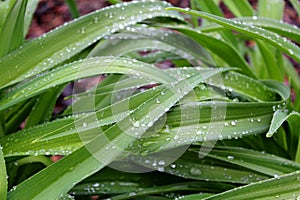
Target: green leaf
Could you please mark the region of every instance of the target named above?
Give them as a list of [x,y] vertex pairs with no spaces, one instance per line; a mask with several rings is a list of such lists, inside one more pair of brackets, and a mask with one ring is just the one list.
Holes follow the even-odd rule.
[[[185,179],[174,176],[167,174],[163,174],[159,172],[139,173],[131,173],[123,171],[116,170],[110,167],[105,167],[105,168],[86,179],[81,182],[74,187],[70,192],[76,195],[83,195],[106,194],[112,194],[129,193],[135,191],[142,190],[146,188],[150,188],[156,185],[157,187],[174,183],[182,182]],[[121,161],[116,161],[111,164],[114,165],[121,165],[129,169],[136,166],[136,165],[125,163]],[[87,192],[86,188],[91,188]]]
[[[105,36],[116,32],[128,26],[133,25],[146,19],[157,17],[167,17],[180,18],[176,12],[170,12],[162,10],[170,4],[163,2],[133,2],[110,7],[82,17],[50,32],[25,44],[22,48],[11,53],[0,60],[0,67],[2,72],[0,76],[0,88],[8,86],[21,81],[29,77],[37,74],[41,72],[52,68],[55,66],[60,64],[80,52],[84,49]],[[118,19],[121,15],[124,19],[120,20]],[[73,37],[66,37],[66,35],[70,35]],[[31,59],[33,57],[36,59]]]
[[299,1],[295,0],[289,0],[296,11],[299,17],[300,13],[300,6]]
[[12,9],[6,18],[6,20],[0,32],[0,38],[2,38],[0,41],[0,58],[6,55],[12,51],[16,49],[22,44],[23,44],[24,36],[23,28],[24,26],[24,17],[26,8],[27,0],[22,0],[24,1],[16,1]]
[[[253,24],[254,26],[258,26],[276,33],[280,35],[285,36],[289,38],[298,42],[300,41],[300,34],[299,29],[297,26],[293,25],[280,21],[272,19],[260,17],[252,16],[254,17],[242,17],[236,18],[234,19],[245,23]],[[211,24],[209,25],[203,26],[198,29],[202,31],[202,32],[206,32],[208,33],[214,31],[219,31],[227,28],[224,28],[226,27],[216,24]]]
[[[273,155],[262,152],[255,151],[236,147],[221,147],[217,146],[211,151],[206,156],[210,157],[239,166],[255,171],[256,173],[260,173],[268,176],[277,177],[284,174],[293,172],[300,169],[300,165],[290,160]],[[199,151],[199,155],[202,155],[203,153]],[[264,163],[263,165],[260,163]]]
[[286,111],[278,110],[274,113],[273,117],[268,133],[265,135],[268,137],[272,137],[274,133],[278,130],[285,121],[290,120],[295,121],[300,120],[300,113],[292,111],[289,115]]
[[0,4],[0,32],[6,20],[6,18],[9,14],[12,8],[15,4],[16,0],[12,0],[8,1],[1,1]]
[[48,89],[77,79],[98,75],[108,73],[113,73],[130,74],[134,76],[141,76],[148,79],[156,81],[160,83],[166,83],[166,81],[170,81],[175,80],[165,72],[159,69],[148,64],[137,61],[131,59],[112,57],[97,57],[74,62],[57,68],[53,70],[35,78],[28,82],[18,87],[7,95],[0,99],[0,110],[5,109],[19,102],[39,94]]
[[69,8],[69,10],[73,18],[77,18],[80,17],[80,14],[77,8],[76,2],[73,0],[65,0],[65,1],[67,4]]
[[274,178],[240,187],[218,194],[217,194],[204,199],[224,199],[233,200],[238,199],[242,200],[251,199],[274,199],[278,198],[283,199],[297,199],[300,195],[300,188],[299,179],[300,171],[296,171],[291,173]]
[[[258,180],[264,180],[270,177],[260,173],[240,167],[236,165],[231,165],[227,163],[221,162],[217,159],[211,159],[216,151],[212,150],[211,154],[202,156],[202,154],[207,153],[203,151],[204,146],[201,146],[201,150],[199,145],[199,150],[194,147],[187,149],[185,153],[179,158],[175,161],[169,164],[170,155],[175,154],[173,153],[178,151],[175,149],[168,151],[162,151],[157,154],[150,154],[146,156],[130,156],[130,161],[139,164],[148,168],[157,170],[188,179],[196,180],[200,180],[208,182],[220,182],[235,183],[246,184],[255,182]],[[164,163],[164,166],[159,164]]]
[[34,13],[38,5],[39,1],[40,0],[28,0],[28,2],[26,8],[25,16],[24,21],[24,39],[28,31],[31,24]]
[[53,111],[57,100],[62,91],[65,87],[65,85],[62,85],[49,90],[37,97],[36,102],[32,109],[32,110],[27,119],[26,123],[25,128],[31,127],[50,120]]
[[180,28],[172,27],[173,28],[178,30],[193,39],[201,45],[207,48],[212,52],[221,58],[226,62],[232,67],[236,67],[241,69],[243,73],[251,77],[255,77],[255,76],[248,65],[245,61],[237,51],[237,50],[227,43],[215,38],[194,30],[187,27],[183,28],[179,27]]
[[274,53],[270,50],[272,50],[268,44],[264,44],[264,43],[258,40],[256,42],[261,53],[264,61],[265,62],[266,70],[268,73],[266,77],[266,78],[279,81],[283,81],[284,77],[279,68],[277,65],[277,61],[275,57],[274,58]]
[[4,111],[5,113],[5,133],[8,134],[12,133],[18,130],[21,125],[22,121],[23,123],[30,113],[35,103],[35,99],[29,99],[31,100],[24,101],[19,103],[14,106],[9,110],[8,111]]
[[[144,123],[154,122],[175,104],[180,99],[197,85],[202,80],[207,77],[202,77],[198,74],[187,79],[183,80],[171,85],[165,85],[165,95],[161,96],[159,104],[157,101],[157,95],[147,100],[129,115],[116,124],[105,130],[103,135],[101,134],[83,147],[53,164],[44,170],[36,174],[19,185],[13,191],[9,192],[9,198],[14,199],[26,198],[29,199],[51,198],[49,199],[57,198],[67,192],[77,183],[83,179],[99,170],[112,161],[119,155],[139,136],[143,134],[145,128],[133,126],[132,119],[138,120]],[[137,134],[132,135],[126,134],[133,128]],[[150,119],[146,117],[151,115]],[[48,174],[52,174],[51,178]],[[151,108],[150,112],[147,111]]]
[[246,16],[250,16],[254,15],[254,11],[249,1],[245,0],[224,0],[225,5],[226,5],[229,9],[236,17]]
[[[172,52],[186,59],[195,66],[199,66],[199,61],[202,62],[201,65],[206,65],[210,66],[214,65],[214,61],[212,59],[210,55],[205,49],[192,39],[174,31],[162,30],[154,28],[144,28],[138,27],[125,32],[112,36],[109,41],[100,43],[98,48],[94,49],[91,53],[93,55],[109,55],[120,56],[126,53],[131,52],[127,49],[135,50],[144,49],[148,47],[154,47],[158,50],[164,50]],[[128,41],[131,46],[126,45],[127,41]],[[153,42],[148,41],[150,38]],[[122,46],[124,42],[125,42],[125,46]],[[131,42],[127,40],[132,40]],[[126,40],[123,39],[126,38]]]
[[172,184],[158,187],[145,188],[139,191],[135,192],[131,192],[126,194],[122,194],[117,196],[114,196],[110,199],[115,200],[124,200],[130,198],[138,198],[136,197],[152,194],[157,194],[174,192],[185,191],[190,191],[188,192],[201,190],[204,191],[211,191],[215,189],[217,185],[216,183],[192,182],[184,182],[180,183]]
[[211,1],[194,0],[192,0],[197,6],[200,9],[205,12],[207,12],[215,15],[222,16],[223,16],[223,15],[220,8],[218,6],[215,2]]
[[[77,149],[82,146],[81,138],[78,135],[76,125],[80,124],[80,127],[84,123],[90,124],[90,127],[81,127],[79,131],[84,131],[86,140],[89,140],[96,136],[99,130],[97,126],[103,126],[112,124],[128,115],[130,110],[136,109],[138,105],[143,103],[147,99],[161,93],[164,86],[161,86],[157,86],[155,90],[148,90],[137,94],[108,106],[95,112],[79,114],[56,120],[41,126],[29,129],[25,129],[19,132],[0,139],[0,143],[5,146],[4,151],[6,156],[21,155],[33,155],[56,154],[65,155]],[[206,69],[199,72],[205,77],[207,77],[213,74],[219,73],[219,70],[210,70]],[[95,115],[101,119],[95,125],[94,119]],[[73,112],[77,113],[77,106],[74,106]],[[90,104],[90,100],[88,98],[87,102],[82,102],[82,104],[86,103]],[[9,144],[9,141],[16,141],[13,143]],[[193,70],[195,75],[198,70]],[[126,110],[127,106],[129,106],[129,110]],[[59,147],[65,147],[62,149]]]
[[212,21],[221,25],[239,32],[256,39],[260,39],[272,45],[281,50],[291,57],[295,59],[296,61],[300,62],[300,48],[296,46],[296,45],[274,33],[266,30],[265,29],[253,26],[254,25],[245,24],[237,20],[234,20],[222,18],[211,14],[198,11],[189,10],[178,8],[166,8],[169,10],[175,10],[183,12],[201,17]]
[[275,0],[277,1],[271,0],[266,0],[262,1],[258,1],[258,5],[257,8],[258,12],[258,16],[274,19],[279,20],[281,20],[283,17],[285,2],[286,1],[280,0]]
[[0,194],[1,198],[3,198],[5,200],[7,195],[7,179],[6,168],[5,161],[3,155],[2,148],[0,145]]
[[122,0],[108,0],[109,3],[113,4],[117,4],[122,2]]

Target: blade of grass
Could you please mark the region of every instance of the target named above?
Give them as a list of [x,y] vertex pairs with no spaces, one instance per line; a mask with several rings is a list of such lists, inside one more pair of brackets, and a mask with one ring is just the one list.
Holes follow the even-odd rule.
[[246,0],[225,0],[223,1],[225,4],[229,9],[236,17],[247,16],[252,16],[254,15],[254,11],[250,3]]
[[285,2],[282,0],[272,1],[274,0],[267,0],[263,1],[258,1],[258,5],[257,8],[258,12],[257,15],[263,17],[279,20],[281,20],[283,17]]
[[148,64],[137,61],[131,59],[112,57],[96,57],[71,63],[55,69],[41,76],[37,77],[26,83],[20,86],[1,99],[0,100],[0,110],[6,109],[6,108],[31,97],[37,95],[46,90],[52,87],[66,83],[78,79],[102,74],[109,73],[113,73],[130,74],[134,76],[139,76],[162,83],[173,80],[166,72]]
[[251,77],[255,77],[255,76],[248,65],[245,61],[237,51],[237,50],[227,43],[215,38],[194,30],[187,27],[185,28],[180,28],[172,27],[175,29],[185,34],[196,41],[197,42],[201,45],[207,48],[212,52],[221,58],[226,62],[232,67],[236,67],[240,68],[243,72],[245,74]]
[[[19,155],[32,155],[57,154],[65,155],[76,149],[82,145],[81,141],[77,134],[76,124],[82,124],[85,122],[91,125],[88,127],[84,127],[79,130],[85,132],[87,139],[85,140],[91,139],[96,136],[99,129],[96,127],[112,124],[128,115],[128,110],[118,109],[118,113],[112,111],[113,107],[121,108],[125,107],[128,102],[128,98],[115,103],[93,113],[84,113],[80,115],[75,114],[75,115],[61,119],[56,120],[47,124],[30,129],[25,129],[19,132],[0,139],[1,144],[7,144],[11,141],[19,141],[9,145],[5,145],[4,149],[6,156]],[[149,90],[135,95],[130,98],[129,110],[133,110],[137,108],[137,105],[142,104],[145,100],[150,98],[162,92],[163,86],[158,86],[153,90]],[[216,70],[206,70],[201,72],[202,75],[206,77],[219,72]],[[100,120],[95,124],[93,114],[96,114]],[[57,143],[60,147],[64,146],[64,149],[58,148]],[[117,116],[119,114],[122,116]]]
[[7,192],[7,179],[6,168],[5,161],[3,155],[2,148],[0,145],[0,194],[1,198],[4,198],[2,199],[6,200]]
[[269,130],[267,134],[265,135],[268,137],[272,137],[275,132],[276,134],[276,132],[285,121],[290,120],[295,121],[300,120],[300,113],[296,112],[292,112],[289,114],[281,110],[277,110],[274,114]]
[[296,171],[291,173],[274,178],[240,187],[227,191],[223,193],[217,194],[205,199],[227,199],[229,200],[238,199],[242,200],[247,199],[272,199],[276,198],[287,199],[296,199],[299,197],[300,193],[299,175],[300,171]]
[[1,1],[0,4],[0,33],[2,28],[6,20],[6,18],[10,12],[16,1],[17,0],[11,0],[9,1]]
[[260,39],[272,45],[281,50],[294,59],[299,62],[300,62],[300,48],[296,46],[296,45],[274,33],[266,30],[262,28],[247,24],[243,24],[243,23],[237,20],[232,20],[223,18],[203,12],[183,9],[179,8],[167,8],[167,10],[175,10],[186,13],[198,16],[212,21],[226,27],[247,35],[256,39]]
[[[12,199],[18,199],[26,197],[28,199],[53,198],[57,198],[67,192],[77,183],[88,176],[103,168],[107,164],[114,160],[116,157],[122,153],[122,149],[125,149],[137,138],[127,134],[123,134],[125,130],[119,127],[126,127],[127,131],[134,127],[131,123],[131,117],[141,121],[150,121],[145,115],[151,115],[152,122],[155,121],[169,109],[188,92],[194,88],[203,79],[196,75],[194,76],[174,84],[171,89],[165,89],[165,95],[161,97],[159,105],[157,103],[157,96],[150,98],[130,115],[126,117],[118,123],[112,126],[103,133],[97,137],[83,147],[62,159],[28,179],[16,187],[13,191],[9,192],[8,197]],[[137,134],[141,136],[145,130],[143,128],[137,128]],[[151,113],[147,112],[151,107]],[[49,177],[49,173],[53,174],[53,176]],[[180,92],[185,91],[184,95]],[[112,146],[119,147],[117,148],[112,148]],[[101,157],[101,160],[96,159]],[[161,105],[164,109],[161,109]],[[86,167],[88,164],[89,168]],[[178,93],[179,88],[180,93]]]
[[[179,13],[164,11],[162,10],[170,4],[163,2],[133,2],[131,3],[127,3],[117,6],[113,6],[93,13],[80,18],[77,20],[69,23],[27,43],[20,49],[13,52],[0,60],[0,67],[2,72],[0,76],[0,88],[19,82],[29,77],[37,74],[43,71],[50,69],[77,54],[93,43],[108,35],[116,32],[128,26],[133,25],[146,19],[157,17],[165,17],[180,18]],[[119,20],[114,13],[118,13],[118,16],[123,16],[125,20]],[[67,35],[71,35],[73,37],[64,37]],[[45,49],[48,51],[41,51],[41,49]],[[15,69],[12,74],[11,69]],[[33,57],[36,59],[31,59]]]
[[127,193],[116,196],[111,197],[112,200],[125,200],[129,198],[137,198],[141,196],[152,194],[168,193],[172,192],[172,193],[180,191],[202,191],[209,192],[216,191],[216,186],[223,185],[214,183],[194,182],[182,182],[184,183],[179,183],[167,185],[162,186],[158,187],[145,188],[142,190],[135,192]]
[[38,5],[39,1],[40,0],[28,0],[26,8],[25,16],[24,21],[24,39],[28,31],[31,24],[34,13]]
[[[253,24],[254,26],[258,26],[276,33],[283,36],[287,37],[299,43],[300,39],[300,35],[299,30],[296,26],[280,21],[272,19],[253,16],[255,17],[242,17],[236,18],[234,19],[245,23]],[[210,33],[208,32],[219,31],[225,29],[226,29],[226,27],[216,24],[212,24],[200,27],[199,28],[200,31]]]
[[[259,180],[263,180],[269,178],[269,176],[244,168],[234,165],[227,164],[216,159],[212,159],[211,156],[199,157],[199,152],[200,148],[198,149],[189,148],[183,155],[171,164],[167,165],[169,162],[164,160],[164,158],[169,158],[166,156],[160,156],[164,154],[170,156],[172,152],[176,152],[176,149],[174,150],[160,152],[156,158],[156,154],[150,154],[147,156],[130,156],[130,161],[139,164],[148,168],[153,169],[187,179],[196,180],[200,180],[208,182],[221,182],[232,183],[247,184],[255,182]],[[160,165],[161,162],[165,162],[165,165]],[[159,156],[163,158],[159,160]]]
[[[283,158],[273,155],[262,152],[255,151],[241,148],[231,147],[216,147],[206,156],[213,158],[239,166],[255,171],[256,173],[260,173],[268,176],[275,177],[296,171],[300,169],[300,165],[288,159]],[[204,153],[199,152],[201,156]],[[264,165],[260,164],[264,162]],[[196,152],[198,151],[200,150],[196,150]]]
[[37,97],[36,102],[32,109],[32,110],[27,119],[25,127],[26,128],[30,127],[49,121],[52,115],[57,99],[65,87],[65,85],[62,85],[49,90]]
[[12,107],[9,111],[4,111],[5,113],[5,133],[8,134],[12,133],[16,131],[20,128],[22,122],[24,122],[27,117],[30,113],[35,103],[35,99],[34,98],[29,100],[21,102]]
[[76,2],[73,0],[65,0],[65,1],[69,8],[69,10],[73,19],[80,17],[80,14],[77,8]]
[[223,17],[221,16],[223,16],[221,9],[218,6],[214,1],[209,1],[195,0],[191,0],[196,3],[196,8],[198,8],[203,11],[206,12],[219,16]]
[[296,11],[298,15],[299,17],[300,15],[300,6],[299,1],[295,0],[289,0],[293,7]]
[[[176,183],[184,181],[182,178],[174,176],[167,174],[163,174],[155,171],[147,173],[130,173],[122,171],[116,170],[110,167],[105,167],[100,171],[76,185],[71,191],[70,193],[77,195],[87,195],[104,194],[117,194],[131,192],[141,190],[145,188],[149,188],[155,185],[158,187],[169,184]],[[137,167],[132,165],[125,163],[121,161],[116,161],[113,163],[121,165],[128,165],[128,168]],[[91,188],[87,192],[86,188]],[[113,182],[115,184],[110,184]]]
[[25,1],[16,1],[16,2],[6,18],[6,20],[0,32],[0,38],[6,38],[1,40],[0,41],[0,58],[6,55],[12,51],[16,49],[22,44],[23,44],[24,38],[24,18],[27,2],[27,0],[23,0]]
[[268,44],[264,44],[264,43],[258,40],[256,42],[261,53],[266,66],[266,71],[268,72],[268,76],[264,78],[280,81],[283,82],[284,77],[277,65],[277,61],[275,57],[274,58],[274,53],[270,50],[272,50]]
[[[109,42],[99,45],[99,49],[94,50],[99,52],[102,54],[108,54],[106,53],[102,53],[104,49],[111,48],[112,44],[116,45],[116,41],[120,40],[123,41],[125,36],[126,40],[137,40],[135,46],[139,40],[151,39],[154,40],[152,45],[149,46],[156,46],[157,49],[168,50],[182,56],[184,58],[189,60],[190,56],[196,59],[193,63],[191,59],[190,62],[195,65],[199,65],[199,61],[202,61],[203,65],[206,64],[210,66],[215,64],[210,56],[210,55],[204,48],[194,41],[188,37],[184,35],[172,31],[162,30],[154,28],[144,28],[139,27],[132,29],[121,34],[115,35],[110,38],[111,42]],[[124,53],[123,54],[128,52],[128,48],[118,46],[120,47],[115,47],[118,49],[122,49]],[[145,44],[139,48],[148,47]],[[158,41],[163,43],[154,43]],[[187,53],[189,55],[182,55]],[[114,53],[113,51],[108,53]]]
[[122,2],[122,0],[108,0],[109,3],[113,4],[117,4]]

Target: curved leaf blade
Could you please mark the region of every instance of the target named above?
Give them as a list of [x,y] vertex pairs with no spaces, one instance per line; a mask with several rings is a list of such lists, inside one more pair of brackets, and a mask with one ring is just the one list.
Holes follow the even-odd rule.
[[[38,38],[26,43],[19,49],[0,59],[0,66],[2,73],[0,76],[0,88],[8,86],[21,81],[29,77],[37,74],[43,71],[50,69],[75,55],[84,49],[105,36],[116,32],[123,29],[128,26],[133,25],[146,19],[149,19],[155,17],[167,17],[180,18],[177,13],[164,11],[164,9],[169,5],[165,2],[139,2],[134,2],[121,4],[97,11],[91,14],[84,16],[62,26]],[[123,17],[122,20],[114,17],[117,13],[119,17]],[[64,37],[67,35],[72,36],[73,37]]]
[[[178,82],[169,87],[166,84],[165,95],[161,97],[159,106],[157,102],[157,96],[154,96],[141,105],[130,115],[126,117],[118,123],[105,130],[104,134],[101,134],[83,147],[62,159],[28,179],[16,187],[13,191],[9,192],[8,197],[12,199],[18,199],[26,197],[27,199],[56,198],[68,192],[74,185],[90,175],[101,169],[106,165],[115,159],[118,155],[122,154],[122,150],[126,149],[136,138],[132,135],[124,134],[124,127],[128,131],[136,128],[131,121],[132,117],[137,120],[154,122],[175,104],[180,99],[197,85],[202,79],[198,74],[187,79]],[[145,128],[143,127],[134,130],[141,136],[145,130]],[[147,116],[152,115],[151,119],[147,118]],[[54,175],[49,178],[49,173]],[[112,148],[112,146],[119,147],[117,148]],[[96,158],[101,158],[101,161],[100,161]],[[123,130],[119,128],[123,126]],[[150,112],[147,111],[151,108]]]
[[296,171],[291,173],[274,178],[240,187],[215,195],[209,197],[204,199],[226,199],[231,200],[238,199],[242,200],[251,199],[273,199],[277,198],[286,199],[295,199],[299,198],[300,194],[300,185],[299,183],[300,171]]
[[300,48],[296,46],[296,45],[282,37],[272,32],[266,30],[262,28],[256,27],[255,26],[243,23],[237,20],[233,20],[227,19],[213,15],[208,13],[186,9],[178,8],[174,8],[170,7],[172,8],[167,8],[167,10],[175,10],[189,14],[195,15],[209,20],[219,24],[226,27],[247,35],[254,38],[260,39],[278,48],[297,61],[300,62]]
[[165,83],[168,81],[174,81],[174,78],[167,73],[151,65],[134,60],[130,59],[114,57],[101,57],[97,58],[92,58],[74,62],[55,69],[40,76],[35,78],[28,82],[18,87],[5,96],[0,100],[0,110],[6,109],[6,108],[19,102],[39,94],[44,91],[50,88],[75,80],[92,76],[108,73],[113,73],[130,74],[134,76],[140,76],[151,80],[155,80],[160,83]]

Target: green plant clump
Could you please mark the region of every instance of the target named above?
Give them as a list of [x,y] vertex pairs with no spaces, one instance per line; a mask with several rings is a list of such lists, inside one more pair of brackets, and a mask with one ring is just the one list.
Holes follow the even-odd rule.
[[[223,2],[235,17],[227,20],[220,8],[220,0],[191,0],[191,8],[186,9],[174,7],[163,1],[138,1],[132,2],[110,1],[113,5],[78,18],[34,39],[25,39],[38,0],[7,0],[0,3],[0,199],[18,200],[63,199],[88,199],[92,196],[102,199],[144,199],[153,200],[176,199],[296,199],[300,197],[300,79],[291,61],[300,62],[300,29],[282,21],[285,1],[281,0],[259,0],[255,10],[247,0],[224,0]],[[67,85],[73,86],[72,103],[62,111],[53,113],[57,100]],[[74,18],[79,16],[75,1],[66,1]],[[298,0],[289,0],[299,15],[300,6]]]

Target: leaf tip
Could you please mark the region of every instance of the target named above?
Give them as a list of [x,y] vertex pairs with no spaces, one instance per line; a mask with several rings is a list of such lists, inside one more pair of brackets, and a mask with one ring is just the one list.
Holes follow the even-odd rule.
[[269,131],[266,135],[267,139],[268,138],[272,137],[274,133],[270,132]]

